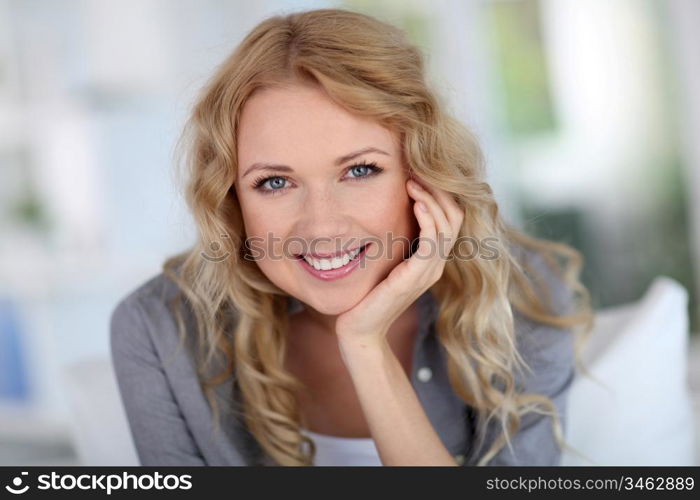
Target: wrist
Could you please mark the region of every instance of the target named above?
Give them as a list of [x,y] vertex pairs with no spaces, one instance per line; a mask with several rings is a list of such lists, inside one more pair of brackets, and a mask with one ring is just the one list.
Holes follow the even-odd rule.
[[338,336],[338,343],[342,358],[347,367],[362,364],[366,365],[379,363],[387,359],[387,357],[393,354],[385,336],[371,336],[348,336],[346,337]]

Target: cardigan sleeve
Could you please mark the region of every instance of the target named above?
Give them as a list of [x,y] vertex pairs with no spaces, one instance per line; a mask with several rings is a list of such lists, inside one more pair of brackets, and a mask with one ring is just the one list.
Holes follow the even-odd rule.
[[144,319],[143,305],[139,301],[137,296],[129,296],[118,304],[111,315],[110,326],[110,341],[111,357],[120,393],[141,465],[148,466],[167,466],[206,465],[191,434],[175,399]]
[[[556,408],[564,434],[566,430],[567,399],[575,377],[574,332],[569,328],[559,328],[534,321],[513,310],[516,332],[516,343],[521,356],[531,369],[514,375],[517,384],[522,387],[524,394],[540,394],[549,397]],[[562,452],[553,433],[553,418],[532,411],[521,416],[520,428],[511,436],[512,450],[507,444],[485,465],[496,466],[560,466]],[[544,262],[539,256],[532,259],[531,264],[538,272],[539,279],[544,281],[549,289],[551,297],[551,306],[559,316],[571,312],[573,293],[569,288]],[[472,458],[471,462],[476,463],[503,431],[500,423],[496,417],[487,425],[486,438],[478,456]]]

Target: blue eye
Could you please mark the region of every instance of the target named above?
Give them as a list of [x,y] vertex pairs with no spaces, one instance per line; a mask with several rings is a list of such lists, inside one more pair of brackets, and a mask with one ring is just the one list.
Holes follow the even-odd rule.
[[364,163],[352,166],[349,171],[357,173],[359,174],[354,178],[360,178],[367,177],[371,175],[379,170],[375,163],[368,164]]
[[[278,176],[263,176],[254,180],[253,184],[253,188],[260,191],[264,193],[264,194],[273,193],[277,191],[282,191],[284,188],[284,183],[288,180],[286,177]],[[270,188],[264,188],[263,186],[268,183],[269,183]]]
[[[285,182],[289,181],[288,177],[282,176],[263,176],[254,180],[253,184],[253,188],[264,194],[276,194],[286,189]],[[369,178],[381,173],[384,169],[377,166],[375,162],[368,163],[363,162],[350,166],[346,171],[355,173],[349,180],[357,181]],[[263,186],[269,183],[268,189]]]
[[268,181],[270,186],[271,190],[277,190],[283,188],[286,181],[286,179],[282,177],[270,177],[265,180],[261,185]]

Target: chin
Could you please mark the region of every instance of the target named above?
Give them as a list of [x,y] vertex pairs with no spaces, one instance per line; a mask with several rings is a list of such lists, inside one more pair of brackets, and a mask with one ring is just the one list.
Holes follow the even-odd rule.
[[310,298],[304,302],[318,312],[325,315],[334,316],[341,314],[351,309],[360,302],[361,298],[353,299],[346,294],[342,294],[337,297],[331,294],[327,294],[317,298]]

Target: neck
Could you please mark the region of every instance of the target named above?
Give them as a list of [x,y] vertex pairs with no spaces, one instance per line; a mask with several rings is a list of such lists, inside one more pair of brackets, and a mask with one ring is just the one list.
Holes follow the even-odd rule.
[[305,304],[304,305],[304,309],[300,314],[304,315],[308,320],[312,324],[318,329],[318,331],[328,335],[335,335],[335,325],[338,315],[329,315],[321,313]]

